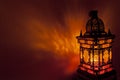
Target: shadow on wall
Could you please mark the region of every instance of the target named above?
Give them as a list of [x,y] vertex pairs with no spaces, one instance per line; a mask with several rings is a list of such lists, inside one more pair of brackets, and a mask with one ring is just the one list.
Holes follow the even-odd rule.
[[[3,48],[1,47],[2,50],[0,52],[1,53],[0,60],[0,72],[1,70],[0,75],[0,79],[3,80],[67,80],[71,79],[71,76],[74,71],[76,67],[71,68],[68,66],[72,66],[70,62],[70,57],[62,57],[62,58],[57,56],[51,55],[53,54],[52,52],[42,51],[44,50],[34,51],[23,48]],[[74,55],[71,57],[75,57]],[[71,69],[72,71],[72,72],[70,71]]]

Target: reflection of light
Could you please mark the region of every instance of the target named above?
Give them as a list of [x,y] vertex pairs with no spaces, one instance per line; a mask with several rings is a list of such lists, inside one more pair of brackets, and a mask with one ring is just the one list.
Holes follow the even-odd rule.
[[[69,15],[66,15],[65,18],[64,23],[67,25],[64,25],[56,21],[51,22],[51,21],[47,23],[42,21],[40,21],[36,19],[29,19],[28,22],[24,23],[27,24],[24,26],[28,26],[27,30],[25,35],[30,48],[31,48],[35,50],[39,50],[37,51],[42,50],[48,52],[57,59],[65,59],[66,63],[64,68],[66,69],[64,70],[66,74],[72,73],[72,71],[76,70],[77,65],[78,67],[79,61],[79,56],[78,58],[79,52],[79,44],[77,44],[76,36],[79,34],[80,28],[81,30],[80,24],[83,24],[83,20],[80,20],[83,18],[77,18],[79,17],[75,15],[72,19]],[[37,53],[39,54],[35,54],[36,58],[40,58],[42,57],[37,57],[42,53]]]
[[[79,35],[79,31],[83,28],[83,29],[86,27],[83,27],[86,20],[84,16],[84,14],[80,14],[80,13],[75,14],[67,13],[69,14],[65,14],[63,21],[64,21],[65,25],[64,25],[60,23],[58,22],[60,21],[55,20],[51,21],[51,19],[46,21],[42,20],[35,19],[31,18],[30,20],[30,18],[26,21],[24,21],[25,23],[26,28],[24,29],[26,30],[24,36],[26,37],[24,37],[28,44],[30,48],[37,50],[42,50],[52,52],[49,54],[51,54],[57,58],[65,57],[69,57],[70,64],[67,66],[66,71],[67,73],[72,72],[74,67],[77,68],[74,66],[79,64],[80,63],[76,63],[74,62],[79,62],[76,58],[71,56],[76,55],[78,55],[79,51],[79,46],[76,41],[76,36]],[[91,56],[91,61],[93,60],[91,54],[90,58]],[[93,43],[91,42],[87,42],[91,44]],[[37,58],[39,54],[37,54],[36,56]],[[82,27],[80,27],[81,25]]]

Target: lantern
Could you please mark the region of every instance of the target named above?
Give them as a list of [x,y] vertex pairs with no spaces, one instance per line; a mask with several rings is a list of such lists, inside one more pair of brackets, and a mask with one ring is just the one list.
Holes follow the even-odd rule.
[[[113,68],[112,63],[112,46],[113,40],[115,36],[114,36],[109,29],[108,32],[105,32],[105,29],[103,21],[98,17],[97,12],[98,11],[94,10],[89,13],[89,15],[90,19],[88,21],[86,25],[86,31],[83,35],[81,30],[80,36],[78,36],[76,37],[78,41],[78,42],[80,45],[80,63],[78,71],[80,73],[81,71],[82,75],[85,75],[89,78],[85,80],[105,80],[100,78],[106,77],[106,75],[110,75],[112,72],[114,75],[115,71]],[[115,80],[115,77],[114,79],[110,79],[111,80]],[[108,80],[108,79],[104,79],[107,80]]]

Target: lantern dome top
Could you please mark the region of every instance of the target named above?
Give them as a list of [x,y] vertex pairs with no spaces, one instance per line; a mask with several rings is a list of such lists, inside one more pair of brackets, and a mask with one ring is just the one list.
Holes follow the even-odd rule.
[[111,38],[111,39],[115,38],[115,35],[111,33],[110,28],[107,33],[105,30],[104,22],[98,17],[98,11],[97,10],[93,10],[89,12],[89,19],[86,24],[86,30],[84,34],[82,34],[82,31],[81,31],[79,36],[75,37],[79,40],[80,39],[87,38],[91,38],[97,40],[99,37],[99,39],[102,38],[100,39],[105,38]]
[[99,18],[97,13],[99,12],[97,10],[93,10],[89,12],[89,17],[91,18],[87,21],[86,28],[86,33],[88,34],[92,34],[90,33],[94,34],[98,34],[105,33],[104,26],[104,25],[103,21]]

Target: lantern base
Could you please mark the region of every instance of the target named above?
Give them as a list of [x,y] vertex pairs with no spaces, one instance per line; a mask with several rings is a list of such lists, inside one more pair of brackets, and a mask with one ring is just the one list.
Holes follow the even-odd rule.
[[73,79],[74,80],[117,80],[116,72],[117,71],[113,70],[109,72],[107,72],[101,75],[93,75],[87,72],[83,71],[79,69],[78,68],[77,73]]

